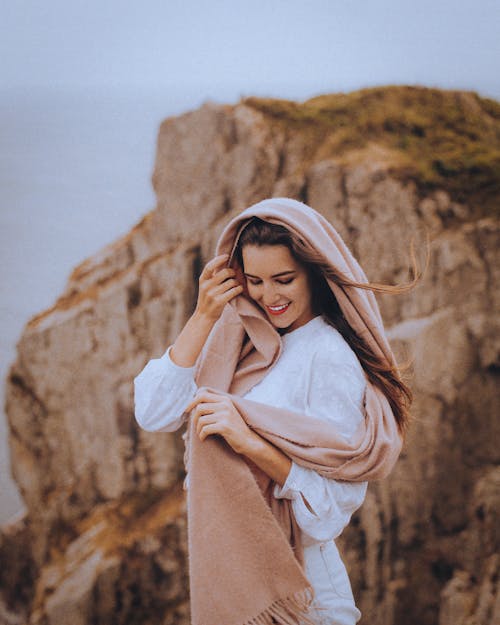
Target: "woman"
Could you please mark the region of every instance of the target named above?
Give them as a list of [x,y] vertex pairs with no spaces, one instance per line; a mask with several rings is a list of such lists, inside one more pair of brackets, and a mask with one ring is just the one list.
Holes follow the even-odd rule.
[[310,207],[290,198],[272,198],[252,206],[230,222],[219,239],[216,256],[201,271],[197,308],[179,335],[161,358],[150,360],[135,380],[136,421],[147,431],[175,431],[191,416],[186,434],[186,454],[192,624],[301,623],[352,625],[362,616],[355,604],[347,573],[334,542],[363,501],[368,480],[386,476],[399,454],[412,394],[402,381],[389,347],[372,290],[400,292],[410,287],[371,285],[332,225]]

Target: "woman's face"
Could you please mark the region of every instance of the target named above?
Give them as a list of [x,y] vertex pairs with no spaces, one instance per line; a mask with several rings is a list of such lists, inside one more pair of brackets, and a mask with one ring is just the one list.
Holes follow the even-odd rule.
[[269,320],[276,328],[291,331],[296,329],[314,318],[312,302],[312,295],[308,275],[304,267],[294,259],[286,245],[267,245],[259,246],[247,244],[242,249],[243,268],[249,296],[264,310]]

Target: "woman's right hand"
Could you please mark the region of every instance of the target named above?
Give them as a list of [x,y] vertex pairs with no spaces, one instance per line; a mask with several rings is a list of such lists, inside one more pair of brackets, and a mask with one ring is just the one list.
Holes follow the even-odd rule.
[[244,291],[242,284],[235,277],[235,272],[232,268],[224,266],[228,259],[228,254],[222,254],[210,260],[204,268],[199,278],[199,289],[197,305],[193,314],[187,322],[172,347],[170,357],[174,364],[184,367],[190,367],[194,366],[203,347],[215,323],[219,318],[226,303]]
[[243,286],[235,279],[236,273],[232,268],[223,266],[228,261],[229,254],[222,254],[211,259],[206,265],[202,271],[199,278],[199,288],[198,299],[195,312],[199,315],[211,320],[216,321],[220,316],[225,305],[232,299],[244,291]]

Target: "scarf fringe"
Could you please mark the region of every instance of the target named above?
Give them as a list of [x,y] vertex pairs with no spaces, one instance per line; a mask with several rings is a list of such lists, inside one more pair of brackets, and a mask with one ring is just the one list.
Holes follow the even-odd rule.
[[309,607],[314,597],[314,591],[310,586],[284,598],[274,601],[269,607],[258,615],[243,623],[242,625],[271,625],[275,624],[284,625],[317,625],[317,621],[309,616]]

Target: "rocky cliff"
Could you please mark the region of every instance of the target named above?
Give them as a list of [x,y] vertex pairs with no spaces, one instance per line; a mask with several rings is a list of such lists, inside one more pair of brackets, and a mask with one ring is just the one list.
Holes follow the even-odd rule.
[[401,358],[413,359],[414,422],[403,454],[390,479],[370,485],[367,500],[340,541],[363,619],[369,625],[485,625],[500,621],[498,514],[500,510],[500,424],[498,420],[499,322],[498,195],[500,188],[500,105],[469,93],[398,87],[319,97],[303,103],[247,98],[234,105],[206,105],[160,124],[153,178],[158,204],[129,233],[74,269],[62,294],[53,307],[32,318],[23,331],[6,384],[12,469],[29,511],[24,519],[2,530],[0,537],[1,622],[36,625],[97,624],[183,625],[189,623],[185,500],[181,485],[183,474],[181,433],[146,433],[137,427],[133,413],[133,379],[149,359],[161,355],[180,330],[195,305],[197,274],[213,253],[215,241],[226,222],[245,207],[265,197],[288,196],[303,200],[324,214],[336,226],[372,281],[395,283],[408,281],[408,246],[413,236],[422,251],[425,231],[430,234],[432,254],[429,269],[415,290],[403,296],[377,295],[392,345]]

